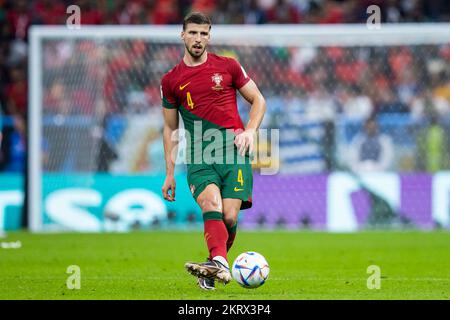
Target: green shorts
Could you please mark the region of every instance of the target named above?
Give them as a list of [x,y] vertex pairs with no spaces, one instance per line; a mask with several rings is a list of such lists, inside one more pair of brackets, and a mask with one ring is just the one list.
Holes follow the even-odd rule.
[[241,211],[252,207],[252,198],[253,176],[252,168],[250,163],[246,163],[244,164],[190,164],[188,167],[187,178],[190,189],[195,201],[199,195],[209,184],[213,183],[217,185],[221,192],[222,198],[242,199]]

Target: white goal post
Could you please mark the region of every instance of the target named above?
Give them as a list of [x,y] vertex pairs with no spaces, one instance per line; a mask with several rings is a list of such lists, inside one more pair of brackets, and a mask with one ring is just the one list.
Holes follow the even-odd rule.
[[[211,31],[211,45],[216,45],[284,47],[316,47],[327,46],[350,47],[363,46],[434,45],[446,44],[450,43],[450,23],[426,24],[382,24],[380,30],[369,30],[366,25],[246,25],[213,25]],[[43,42],[52,39],[66,40],[87,39],[101,42],[105,42],[116,39],[141,39],[145,41],[181,44],[180,36],[181,26],[82,26],[80,30],[70,29],[64,26],[31,26],[29,33],[29,105],[28,122],[29,126],[28,147],[29,153],[28,162],[28,200],[27,207],[29,216],[30,230],[34,232],[43,231],[43,166],[42,162],[43,126],[43,79],[45,71],[43,67],[44,59]]]

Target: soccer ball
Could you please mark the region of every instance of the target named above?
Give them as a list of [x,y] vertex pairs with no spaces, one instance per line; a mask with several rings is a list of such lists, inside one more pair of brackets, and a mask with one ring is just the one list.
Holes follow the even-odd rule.
[[269,267],[268,263],[264,257],[260,254],[256,252],[250,251],[241,254],[236,258],[232,266],[232,276],[242,287],[247,288],[256,288],[264,284],[268,277],[269,273]]

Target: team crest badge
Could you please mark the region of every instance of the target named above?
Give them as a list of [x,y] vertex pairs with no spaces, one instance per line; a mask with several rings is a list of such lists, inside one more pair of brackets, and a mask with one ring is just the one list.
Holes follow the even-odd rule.
[[216,73],[212,76],[212,81],[216,84],[211,88],[216,91],[223,90],[223,86],[222,88],[221,83],[223,80],[222,74]]

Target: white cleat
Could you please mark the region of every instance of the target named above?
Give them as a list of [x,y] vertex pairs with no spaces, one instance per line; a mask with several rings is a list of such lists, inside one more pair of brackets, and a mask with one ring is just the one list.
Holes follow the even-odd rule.
[[188,272],[197,277],[210,278],[214,278],[218,281],[222,283],[226,284],[230,282],[232,278],[228,268],[218,261],[214,260],[210,261],[201,263],[188,262],[184,265]]

